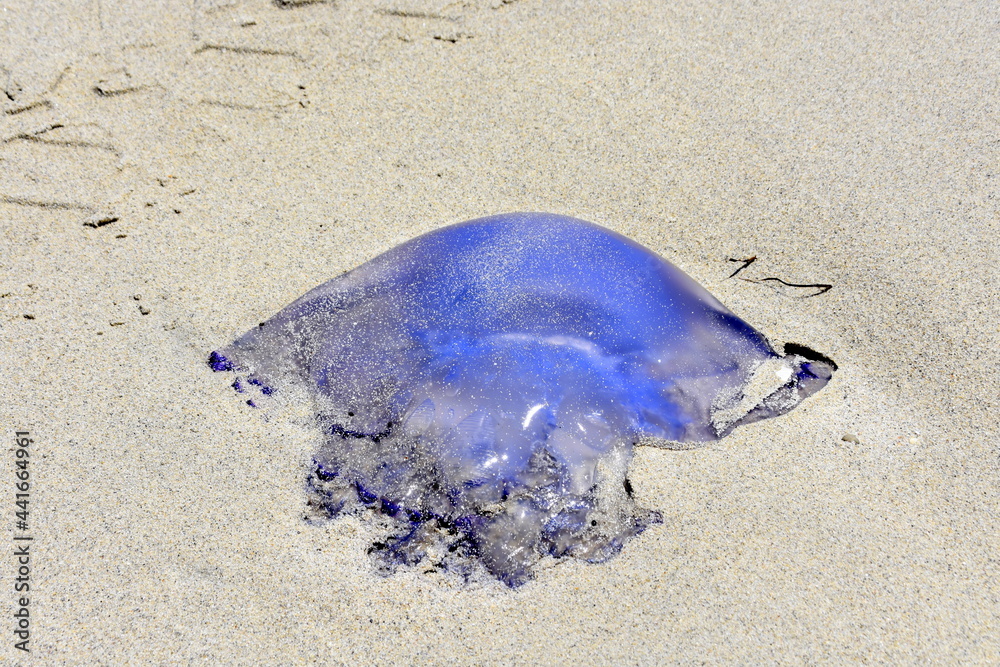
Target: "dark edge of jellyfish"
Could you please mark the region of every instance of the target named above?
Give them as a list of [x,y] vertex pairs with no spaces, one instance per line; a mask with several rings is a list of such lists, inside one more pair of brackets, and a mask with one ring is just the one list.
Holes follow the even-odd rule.
[[270,386],[266,385],[259,379],[252,376],[247,378],[247,382],[252,385],[260,387],[261,393],[265,395],[270,395],[274,393],[274,389]]
[[331,481],[339,476],[339,470],[328,470],[328,468],[314,458],[313,461],[315,467],[314,474],[321,482]]
[[[275,393],[275,389],[267,385],[261,380],[255,376],[243,377],[238,375],[230,386],[238,393],[245,393],[247,388],[243,381],[250,385],[258,387],[262,395],[266,396],[270,396]],[[215,372],[238,372],[246,369],[239,368],[228,358],[218,351],[212,351],[207,360],[208,366]],[[260,407],[251,398],[245,401],[248,406],[255,408]]]
[[[320,463],[314,459],[314,468],[312,472],[307,478],[306,484],[307,492],[310,496],[307,501],[307,507],[311,512],[320,514],[324,518],[328,520],[340,514],[346,503],[346,498],[337,499],[333,491],[323,487],[322,485],[339,477],[339,471],[329,471]],[[311,522],[316,519],[307,514],[304,518]]]
[[830,365],[834,371],[838,370],[838,366],[834,360],[827,356],[807,346],[798,343],[786,342],[783,347],[786,355],[792,354],[800,356],[809,361],[819,361]]
[[217,372],[226,371],[231,371],[235,370],[233,363],[226,357],[217,351],[213,351],[209,356],[207,363],[213,371]]
[[370,491],[359,482],[355,481],[354,483],[358,500],[364,505],[371,507],[381,498],[377,494]]
[[369,439],[376,443],[392,434],[393,422],[388,422],[386,427],[383,431],[376,433],[369,433],[348,429],[339,424],[331,424],[329,430],[331,434],[340,436],[342,438],[358,438]]

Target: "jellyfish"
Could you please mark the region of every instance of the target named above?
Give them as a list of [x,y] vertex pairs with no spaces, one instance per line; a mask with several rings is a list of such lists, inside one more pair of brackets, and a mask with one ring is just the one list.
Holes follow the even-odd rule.
[[786,344],[781,351],[678,268],[629,238],[589,222],[551,213],[512,213],[471,220],[421,235],[310,291],[209,358],[213,370],[237,373],[234,388],[260,393],[250,404],[295,385],[311,403],[320,438],[306,484],[310,517],[331,517],[347,512],[379,517],[385,532],[368,550],[381,573],[418,565],[426,571],[497,579],[514,588],[532,579],[541,559],[571,557],[590,562],[608,561],[630,539],[661,520],[658,512],[637,507],[627,470],[636,445],[686,449],[720,439],[739,426],[786,413],[831,380],[835,362],[801,344]]

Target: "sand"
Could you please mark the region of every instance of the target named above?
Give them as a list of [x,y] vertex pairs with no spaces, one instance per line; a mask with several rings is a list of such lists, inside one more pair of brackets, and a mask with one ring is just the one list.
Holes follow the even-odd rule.
[[[1000,503],[997,498],[1000,301],[1000,11],[995,3],[782,3],[337,1],[15,2],[0,7],[0,222],[0,411],[4,434],[5,554],[30,534],[30,654],[15,648],[15,557],[1,562],[4,664],[334,664],[993,663],[1000,661]],[[263,420],[205,366],[206,355],[309,289],[419,233],[479,215],[537,209],[585,218],[626,234],[673,261],[774,341],[803,343],[832,357],[841,367],[830,385],[787,416],[743,428],[711,446],[684,452],[640,448],[631,473],[638,502],[665,517],[608,564],[552,563],[516,592],[497,585],[462,587],[442,576],[415,572],[380,578],[365,555],[372,528],[354,517],[315,527],[304,522],[304,477],[317,434],[303,420]],[[30,528],[15,530],[15,431],[31,433]],[[816,297],[739,277],[833,285]],[[735,279],[729,258],[758,258]]]

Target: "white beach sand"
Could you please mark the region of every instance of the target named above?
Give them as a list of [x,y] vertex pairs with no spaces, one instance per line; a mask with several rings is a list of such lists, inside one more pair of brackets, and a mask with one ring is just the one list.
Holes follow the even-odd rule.
[[[30,655],[15,649],[15,558],[0,559],[4,664],[345,664],[988,663],[1000,662],[999,354],[1000,317],[1000,9],[996,3],[742,3],[342,0],[335,3],[250,0],[93,3],[13,0],[0,5],[0,226],[0,410],[7,455],[3,478],[5,554],[15,550],[14,433],[32,433]],[[632,237],[677,264],[772,340],[800,342],[831,356],[841,367],[829,386],[787,416],[743,428],[716,444],[686,452],[640,448],[631,474],[638,501],[665,518],[604,565],[562,562],[522,588],[458,587],[436,575],[409,573],[380,578],[365,555],[372,529],[354,517],[316,527],[304,523],[304,479],[317,435],[299,421],[261,420],[205,364],[206,355],[322,282],[421,232],[482,215],[515,210],[551,211],[591,220]],[[728,258],[758,257],[740,276],[834,285],[826,294],[804,299],[734,277]]]

